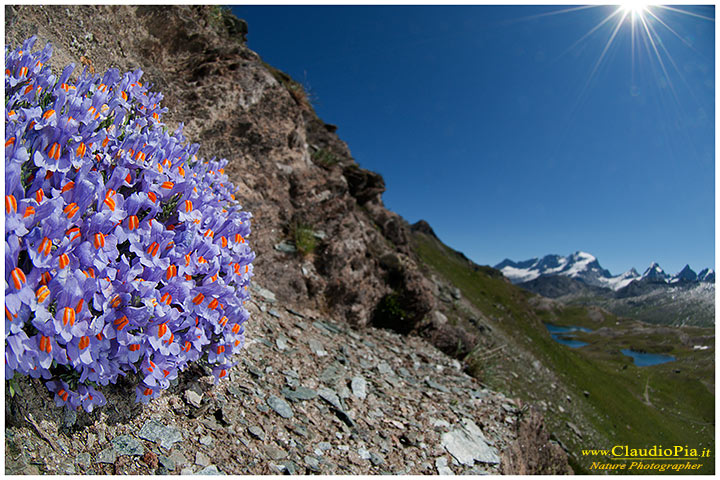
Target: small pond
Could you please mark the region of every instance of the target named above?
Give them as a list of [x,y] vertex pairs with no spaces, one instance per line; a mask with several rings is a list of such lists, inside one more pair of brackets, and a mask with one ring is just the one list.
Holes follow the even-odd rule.
[[624,349],[620,352],[632,358],[633,358],[634,364],[639,367],[656,365],[674,361],[675,357],[670,355],[643,353],[634,351],[630,349]]
[[546,328],[550,333],[553,340],[563,345],[573,348],[578,348],[587,345],[588,343],[574,339],[572,333],[577,331],[592,332],[592,330],[584,327],[574,326],[559,326],[545,323]]

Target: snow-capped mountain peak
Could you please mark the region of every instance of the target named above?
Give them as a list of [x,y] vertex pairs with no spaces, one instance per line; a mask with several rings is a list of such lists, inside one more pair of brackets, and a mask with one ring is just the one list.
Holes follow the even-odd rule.
[[657,262],[653,262],[641,276],[634,267],[622,274],[613,276],[610,272],[602,267],[595,256],[589,253],[581,251],[577,251],[567,256],[553,255],[517,262],[507,259],[495,266],[513,283],[522,283],[531,281],[540,277],[558,275],[570,277],[581,281],[589,285],[607,288],[617,291],[625,287],[634,281],[645,281],[649,283],[675,283],[714,282],[714,271],[710,269],[704,269],[698,275],[687,265],[678,273],[672,276],[667,274]]
[[686,265],[680,272],[675,275],[670,279],[670,283],[687,282],[696,282],[698,279],[698,275],[691,269],[689,265]]
[[664,271],[657,262],[652,262],[651,264],[645,271],[640,278],[640,280],[644,280],[662,282],[666,282],[669,280],[670,276],[664,272]]
[[548,255],[540,259],[536,258],[520,262],[514,262],[508,258],[494,267],[500,270],[514,283],[520,283],[533,280],[541,276],[560,275],[572,277],[592,285],[609,287],[607,279],[613,278],[609,272],[602,268],[596,257],[586,252],[578,251],[565,257],[557,255]]
[[698,273],[698,281],[714,283],[715,281],[715,273],[713,269],[705,268]]

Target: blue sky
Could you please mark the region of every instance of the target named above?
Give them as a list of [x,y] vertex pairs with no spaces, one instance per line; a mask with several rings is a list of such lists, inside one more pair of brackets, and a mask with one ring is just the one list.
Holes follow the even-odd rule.
[[338,132],[362,167],[381,173],[386,181],[385,205],[412,223],[425,218],[443,241],[480,264],[494,265],[506,257],[518,260],[554,253],[565,255],[580,249],[592,253],[615,275],[635,266],[640,272],[654,260],[672,274],[688,263],[697,271],[714,265],[715,89],[714,6],[681,7],[693,16],[653,6],[642,18],[619,12],[596,28],[619,7],[594,7],[553,14],[569,7],[525,6],[241,6],[232,10],[249,24],[248,45],[267,61],[310,88],[317,113],[325,121],[339,126]]

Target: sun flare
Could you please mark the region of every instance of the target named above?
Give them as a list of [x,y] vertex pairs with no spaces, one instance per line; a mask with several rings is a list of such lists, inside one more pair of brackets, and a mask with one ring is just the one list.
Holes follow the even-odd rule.
[[638,2],[630,0],[632,1],[627,1],[620,4],[620,7],[623,12],[627,14],[631,14],[635,16],[638,15],[643,15],[646,10],[647,10],[648,6],[646,3]]

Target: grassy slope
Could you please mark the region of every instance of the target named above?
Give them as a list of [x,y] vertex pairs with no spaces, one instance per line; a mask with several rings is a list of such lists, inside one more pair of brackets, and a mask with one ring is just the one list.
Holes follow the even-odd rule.
[[[515,354],[524,351],[543,363],[573,395],[575,414],[570,420],[595,430],[580,439],[568,431],[566,423],[568,416],[551,408],[547,415],[549,424],[556,434],[578,456],[573,461],[576,470],[584,470],[593,459],[579,457],[579,448],[603,448],[626,444],[632,447],[643,447],[657,444],[714,447],[714,350],[695,352],[676,342],[678,330],[656,332],[646,325],[607,314],[590,316],[586,308],[577,306],[539,309],[533,301],[534,295],[512,285],[493,269],[474,265],[432,237],[417,232],[414,236],[415,250],[426,265],[459,288],[465,297],[481,312],[493,320],[492,328],[501,329]],[[566,405],[564,410],[572,410],[554,391],[539,381],[527,362],[516,362],[515,372],[525,364],[526,371],[499,379],[502,368],[498,366],[494,380],[483,379],[494,387],[525,399]],[[570,349],[552,341],[542,321],[565,325],[584,325],[596,329],[603,327],[604,335],[588,334],[581,338],[592,343],[581,349]],[[675,355],[679,360],[668,364],[639,368],[618,351],[631,345],[649,351],[663,351]],[[686,335],[707,336],[708,331],[696,328],[682,331]],[[714,473],[714,463],[709,461],[700,472]],[[650,405],[645,400],[646,389]],[[475,365],[481,372],[483,365]]]

